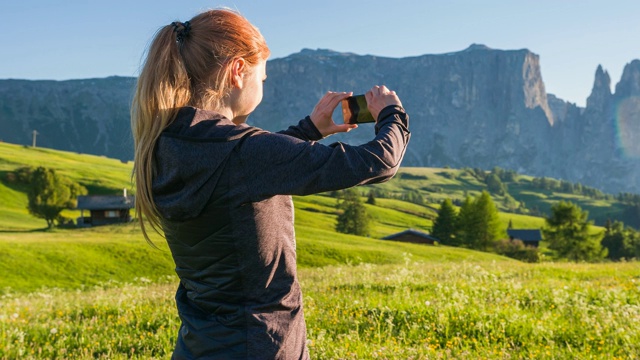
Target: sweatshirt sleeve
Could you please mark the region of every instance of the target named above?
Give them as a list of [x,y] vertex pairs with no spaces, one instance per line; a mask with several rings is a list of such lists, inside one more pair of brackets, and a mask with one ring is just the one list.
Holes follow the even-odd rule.
[[376,137],[364,145],[354,146],[337,142],[327,146],[314,141],[305,141],[278,133],[263,133],[245,138],[239,149],[243,172],[243,183],[247,185],[245,190],[251,201],[259,201],[274,195],[306,195],[321,192],[342,189],[363,184],[383,182],[393,177],[397,171],[405,152],[410,136],[408,128],[408,117],[403,108],[396,106],[387,106],[380,114],[376,129]]
[[309,116],[308,116],[303,119],[299,121],[298,125],[291,125],[288,129],[284,130],[278,132],[278,134],[282,134],[291,136],[301,140],[308,141],[313,141],[322,139],[324,137],[322,135],[315,125],[311,120]]

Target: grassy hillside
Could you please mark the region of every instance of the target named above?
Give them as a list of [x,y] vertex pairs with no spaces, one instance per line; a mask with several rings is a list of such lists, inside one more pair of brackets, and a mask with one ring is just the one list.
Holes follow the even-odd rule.
[[[7,275],[0,280],[0,291],[31,291],[44,287],[78,288],[97,285],[110,281],[126,282],[138,277],[156,279],[173,275],[173,263],[162,238],[157,235],[153,240],[163,251],[153,249],[145,243],[136,224],[78,229],[59,229],[44,232],[45,222],[28,214],[26,210],[27,199],[24,186],[6,181],[5,174],[23,166],[48,166],[87,187],[91,194],[119,194],[122,188],[130,188],[131,165],[104,158],[45,149],[39,149],[0,143],[0,213],[0,271]],[[462,249],[424,246],[377,240],[382,237],[411,228],[429,231],[435,212],[432,206],[424,206],[393,199],[379,199],[376,205],[366,205],[373,219],[371,238],[340,234],[334,231],[336,216],[336,199],[325,195],[294,197],[296,212],[296,227],[298,246],[298,262],[300,267],[313,267],[338,264],[370,263],[375,264],[401,264],[409,258],[434,262],[472,260],[483,261],[511,261],[499,256]],[[80,215],[78,211],[67,211],[66,216],[74,218]]]
[[0,232],[0,271],[3,275],[0,281],[0,294],[10,292],[29,292],[45,288],[79,289],[112,282],[128,282],[138,278],[146,278],[153,281],[158,281],[163,278],[174,276],[174,265],[167,247],[160,241],[156,241],[160,250],[154,249],[144,242],[138,229],[131,224],[112,226],[69,230]]
[[[388,183],[374,185],[370,187],[387,193],[392,196],[400,196],[405,193],[413,191],[421,194],[427,203],[437,204],[446,198],[462,202],[467,195],[474,197],[479,195],[483,190],[487,190],[487,185],[468,172],[463,170],[432,168],[403,168],[398,176]],[[591,198],[587,196],[557,191],[541,189],[535,186],[533,177],[524,175],[517,175],[516,181],[505,182],[509,194],[516,203],[525,205],[527,211],[536,214],[548,214],[552,205],[560,201],[570,201],[577,204],[584,210],[588,211],[591,219],[595,220],[597,225],[602,225],[608,219],[616,220],[621,218],[625,205],[614,199],[608,200]],[[508,199],[504,196],[492,194],[494,201],[500,210],[506,213],[508,208]],[[528,218],[534,222],[521,224],[525,226],[539,227],[540,221]]]
[[[132,164],[102,157],[1,143],[0,144],[0,209],[0,229],[35,229],[40,221],[27,214],[25,189],[15,184],[8,183],[5,179],[5,174],[22,166],[45,166],[54,168],[62,174],[80,183],[87,188],[92,195],[121,193],[124,187],[133,193],[130,180]],[[475,196],[487,188],[483,182],[463,170],[431,168],[402,168],[397,176],[389,182],[359,188],[364,197],[371,189],[383,191],[396,198],[411,192],[420,193],[424,200],[424,206],[394,199],[377,199],[377,217],[373,237],[411,227],[426,230],[430,227],[440,202],[447,197],[462,202],[466,195]],[[533,209],[541,213],[547,212],[552,204],[562,200],[575,202],[590,213],[591,219],[617,219],[625,206],[616,200],[597,200],[585,196],[538,189],[532,185],[532,176],[519,175],[516,182],[507,183],[509,194],[518,202],[524,203],[527,209]],[[510,219],[516,228],[540,227],[543,223],[540,217],[514,214],[506,211],[505,196],[492,195],[496,204],[503,213],[501,217],[505,220],[505,227]],[[298,209],[323,216],[335,214],[335,200],[329,197],[322,197],[307,199],[298,197],[295,202],[302,202]],[[77,212],[70,211],[63,215],[70,217],[79,216]]]
[[[0,230],[29,230],[46,227],[44,220],[37,219],[27,213],[27,207],[26,190],[23,185],[7,182],[6,174],[21,167],[30,166],[36,167],[41,166],[53,168],[61,174],[85,186],[91,195],[113,195],[122,193],[123,188],[131,188],[131,163],[126,164],[116,160],[103,157],[66,152],[42,148],[34,148],[0,142]],[[63,215],[74,219],[80,215],[80,211],[64,211]]]
[[[26,186],[7,181],[6,174],[24,166],[48,166],[87,187],[90,194],[120,194],[124,187],[132,192],[130,180],[131,164],[101,157],[0,143],[0,270],[7,275],[0,282],[0,289],[10,287],[16,290],[31,291],[43,286],[74,288],[98,284],[108,280],[125,281],[138,277],[157,278],[173,274],[173,264],[161,238],[157,237],[155,242],[165,251],[154,250],[145,243],[137,226],[131,224],[83,229],[58,229],[54,231],[42,231],[46,223],[27,214]],[[398,176],[385,184],[359,188],[364,197],[370,189],[382,189],[394,195],[419,191],[426,200],[422,205],[395,198],[377,198],[375,205],[365,204],[373,220],[370,238],[335,233],[334,228],[337,215],[336,199],[325,194],[294,198],[298,244],[298,262],[301,267],[364,263],[381,264],[401,264],[409,258],[431,262],[460,261],[511,261],[495,255],[454,248],[425,246],[378,240],[385,236],[411,228],[429,232],[440,201],[447,197],[462,199],[466,194],[476,195],[485,185],[460,171],[447,169],[409,168],[401,170]],[[510,220],[516,228],[538,228],[544,224],[543,218],[501,212],[500,217],[505,230]],[[65,216],[72,218],[79,216],[79,211],[65,211]],[[549,199],[555,199],[557,194],[545,195]]]

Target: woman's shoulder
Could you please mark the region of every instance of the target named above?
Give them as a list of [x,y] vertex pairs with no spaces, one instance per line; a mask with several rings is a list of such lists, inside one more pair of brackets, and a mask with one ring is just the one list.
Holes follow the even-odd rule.
[[179,109],[175,119],[163,132],[163,136],[176,137],[198,141],[228,141],[238,139],[250,134],[262,131],[263,130],[243,124],[237,125],[223,115],[214,111],[200,109],[192,107],[184,107]]

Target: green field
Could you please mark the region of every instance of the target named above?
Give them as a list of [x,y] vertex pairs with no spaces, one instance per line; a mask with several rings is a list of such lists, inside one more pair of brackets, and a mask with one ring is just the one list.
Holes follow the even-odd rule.
[[[303,290],[310,352],[313,359],[637,359],[640,355],[640,272],[637,264],[525,264],[496,261],[416,261],[407,253],[404,264],[388,265],[363,264],[300,269],[299,274]],[[175,278],[167,278],[156,281],[139,278],[126,283],[110,282],[76,291],[53,289],[18,295],[4,294],[0,311],[0,359],[169,359],[179,322],[174,307]]]
[[[366,205],[374,221],[370,238],[340,234],[333,230],[337,215],[336,199],[325,195],[294,197],[299,276],[303,288],[310,352],[313,359],[640,359],[640,266],[637,262],[594,264],[551,263],[525,264],[493,254],[443,246],[428,246],[378,240],[387,235],[410,228],[429,231],[439,200],[480,191],[484,187],[472,178],[443,176],[452,169],[402,169],[398,177],[377,187],[397,193],[419,189],[430,199],[424,206],[395,199],[376,199],[376,205]],[[130,185],[131,165],[104,158],[0,143],[0,302],[0,359],[169,359],[179,322],[172,297],[177,284],[170,255],[161,237],[153,237],[160,251],[146,245],[136,224],[77,229],[44,230],[46,223],[27,214],[25,188],[4,180],[7,173],[25,165],[51,167],[89,188],[91,194],[119,194]],[[510,220],[516,228],[542,227],[544,220],[538,217],[500,213],[504,228]],[[539,194],[527,188],[521,195],[547,200],[554,194]],[[72,218],[80,214],[69,210],[65,215]],[[359,188],[365,195],[371,187]]]

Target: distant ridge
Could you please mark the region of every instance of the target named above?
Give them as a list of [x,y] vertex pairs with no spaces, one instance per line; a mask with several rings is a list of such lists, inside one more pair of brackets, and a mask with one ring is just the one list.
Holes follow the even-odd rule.
[[[504,168],[536,176],[546,176],[578,182],[610,192],[640,192],[640,88],[640,61],[634,60],[625,67],[622,77],[611,94],[608,73],[600,67],[596,70],[593,88],[586,107],[582,108],[546,93],[537,55],[529,50],[496,50],[482,44],[472,44],[467,49],[453,53],[402,58],[390,58],[322,50],[304,49],[298,53],[269,61],[263,102],[249,119],[249,123],[270,130],[283,129],[309,113],[319,98],[328,90],[364,92],[374,84],[385,84],[397,91],[411,117],[412,138],[403,165],[410,166]],[[129,106],[135,78],[111,77],[110,78],[61,81],[0,80],[0,139],[12,143],[31,144],[33,129],[38,131],[38,142],[41,146],[86,153],[101,154],[120,159],[132,159],[132,144],[129,121]],[[372,136],[372,127],[364,126],[346,135],[335,135],[324,141],[365,142]]]

